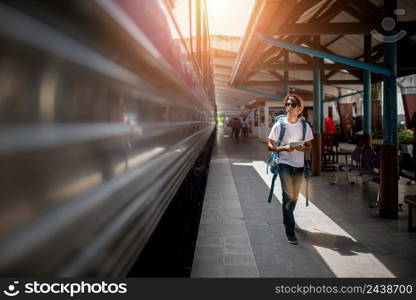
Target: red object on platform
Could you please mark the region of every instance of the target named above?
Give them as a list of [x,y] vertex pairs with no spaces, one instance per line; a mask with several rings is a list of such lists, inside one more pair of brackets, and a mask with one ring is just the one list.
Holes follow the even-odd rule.
[[334,122],[332,117],[329,117],[325,118],[324,132],[327,133],[336,133],[336,126]]

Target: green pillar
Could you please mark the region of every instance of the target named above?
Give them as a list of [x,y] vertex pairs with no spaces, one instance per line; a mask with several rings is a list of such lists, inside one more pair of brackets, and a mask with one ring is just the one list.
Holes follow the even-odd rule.
[[363,75],[363,84],[364,90],[363,97],[364,115],[364,119],[363,128],[364,134],[371,134],[371,129],[372,131],[371,124],[372,115],[371,108],[371,72],[366,70],[365,70]]
[[[383,144],[391,146],[397,146],[397,96],[396,77],[391,77],[383,76],[383,81],[384,85],[383,92]],[[385,49],[385,65],[391,68],[396,73],[397,66],[396,65],[396,60],[397,52],[396,43],[385,43],[384,47]]]
[[[284,97],[288,95],[290,91],[289,92],[289,88],[288,84],[285,84],[283,87],[283,89]],[[289,53],[287,50],[284,55],[284,64],[289,64]],[[290,71],[286,70],[284,72],[284,79],[287,83],[289,80],[289,72]]]
[[313,71],[314,85],[313,95],[314,105],[314,112],[313,127],[314,139],[312,145],[313,146],[312,151],[312,175],[319,176],[321,171],[321,166],[322,140],[321,133],[322,129],[321,125],[322,119],[322,109],[321,102],[322,104],[321,85],[321,71],[315,68]]
[[[396,42],[387,42],[384,42],[384,67],[392,70],[393,76],[383,76],[384,89],[383,90],[383,144],[381,149],[380,184],[380,192],[379,213],[382,218],[398,218],[398,160],[397,137],[397,90],[396,85],[397,63],[397,46]],[[397,2],[394,0],[384,0],[384,7],[385,17],[389,17],[396,20],[396,16],[393,11],[397,8]],[[393,37],[397,32],[393,30],[387,32],[387,36]]]
[[286,83],[283,87],[283,89],[284,97],[288,95],[289,93],[289,87]]
[[[324,129],[324,115],[325,117],[324,105],[325,95],[324,90],[324,86],[321,81],[320,91],[321,97],[321,131],[325,130]],[[323,76],[322,72],[321,75],[322,76]]]
[[[364,108],[363,125],[363,142],[368,146],[372,147],[372,137],[371,132],[372,130],[371,125],[372,115],[371,111],[372,107],[371,98],[371,71],[367,70],[363,70],[363,104]],[[372,43],[370,34],[366,34],[364,37],[364,61],[369,62],[371,58]]]
[[321,88],[322,84],[321,83],[321,73],[319,69],[314,69],[313,71],[314,87],[313,93],[314,101],[314,120],[313,133],[316,134],[320,134],[322,130],[321,124],[322,114],[322,109],[321,102],[322,104]]

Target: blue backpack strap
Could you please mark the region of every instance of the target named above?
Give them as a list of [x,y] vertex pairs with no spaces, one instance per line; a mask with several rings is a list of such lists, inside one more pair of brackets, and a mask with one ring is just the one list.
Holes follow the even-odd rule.
[[280,132],[278,141],[276,141],[276,146],[280,146],[281,143],[285,134],[286,128],[286,123],[284,121],[284,117],[281,117],[278,121],[280,125]]
[[[309,204],[308,197],[308,188],[310,171],[310,167],[308,162],[305,158],[304,161],[304,176],[306,180],[306,191],[305,195],[306,201],[306,206],[310,205]],[[302,117],[301,122],[302,120],[303,134],[303,139],[301,140],[305,140],[306,136],[307,127],[308,125],[306,120]]]
[[[278,140],[275,143],[276,146],[280,146],[282,140],[284,136],[286,128],[286,124],[283,121],[283,119],[287,116],[285,115],[279,115],[274,118],[274,123],[279,122],[280,126],[280,132]],[[273,151],[270,155],[266,169],[266,173],[268,174],[269,166],[270,162],[277,159],[278,157],[278,153],[274,152]]]
[[[275,119],[276,122],[279,122],[280,126],[280,130],[279,137],[275,144],[276,146],[280,146],[280,145],[285,134],[286,128],[286,124],[284,121],[286,115],[280,115],[282,116],[277,116]],[[268,203],[270,203],[271,202],[273,195],[274,188],[275,182],[279,172],[279,168],[277,164],[275,164],[271,166],[271,171],[273,174],[270,191],[269,190]],[[270,156],[268,164],[269,165],[271,161],[275,160],[276,161],[278,159],[279,155],[277,152],[273,152]],[[269,168],[267,165],[267,172]]]
[[[305,140],[306,136],[307,128],[308,124],[304,117],[302,117],[301,120],[302,122],[303,136],[302,140]],[[304,159],[304,172],[305,178],[308,174],[309,170],[309,165],[306,159]]]
[[267,202],[270,203],[272,200],[274,188],[275,183],[278,173],[278,172],[274,173],[273,174],[273,175],[270,189]]
[[303,136],[302,140],[305,140],[307,128],[307,122],[303,116],[301,119],[303,132]]
[[[307,128],[308,124],[304,117],[301,118],[303,131],[303,136],[302,140],[305,140],[306,136]],[[305,177],[308,176],[309,176],[309,164],[305,158],[304,161],[304,173]]]

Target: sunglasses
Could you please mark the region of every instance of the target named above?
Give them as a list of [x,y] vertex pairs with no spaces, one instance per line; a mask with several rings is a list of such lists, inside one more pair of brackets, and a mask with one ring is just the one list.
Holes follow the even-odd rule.
[[291,106],[293,108],[297,107],[299,105],[295,103],[285,103],[285,107],[287,107]]

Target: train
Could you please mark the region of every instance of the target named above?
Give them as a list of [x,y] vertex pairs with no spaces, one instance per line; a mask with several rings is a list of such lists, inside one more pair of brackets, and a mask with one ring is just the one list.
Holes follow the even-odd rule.
[[205,1],[189,0],[188,24],[195,29],[188,37],[183,35],[174,14],[175,0],[77,0],[65,1],[43,0],[0,0],[0,272],[1,276],[42,276],[65,277],[88,276],[125,276],[143,249],[175,194],[215,130],[216,110]]

